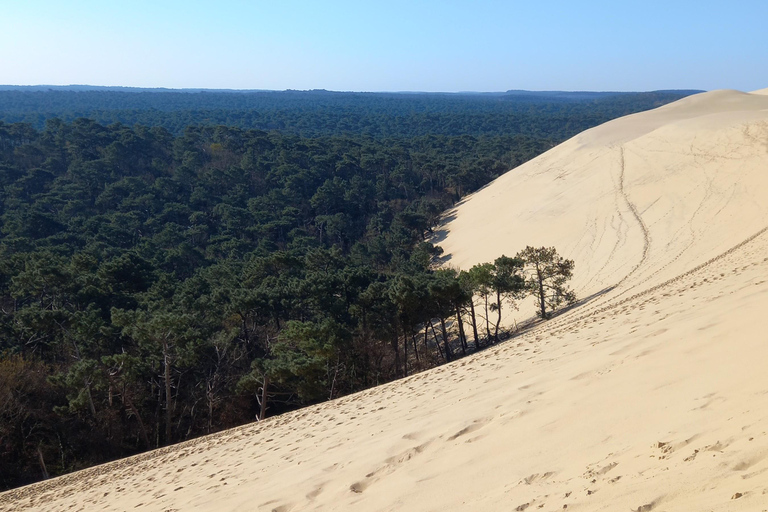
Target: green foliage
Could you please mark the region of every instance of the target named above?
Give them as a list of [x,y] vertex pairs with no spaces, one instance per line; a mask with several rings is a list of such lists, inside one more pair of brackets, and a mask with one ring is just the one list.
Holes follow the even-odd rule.
[[491,271],[491,288],[499,295],[508,297],[512,299],[516,299],[521,297],[525,289],[525,282],[522,273],[525,261],[518,257],[512,258],[502,255],[494,261]]
[[572,304],[576,299],[575,294],[567,288],[566,283],[572,276],[575,261],[565,259],[558,255],[555,247],[544,247],[536,248],[528,246],[516,256],[525,262],[526,285],[530,293],[537,298],[539,308],[538,315],[544,319],[550,318],[553,311],[564,304]]
[[[0,90],[0,121],[30,123],[40,130],[53,117],[70,122],[79,117],[87,117],[105,125],[120,123],[129,126],[137,124],[159,127],[179,135],[190,125],[226,125],[243,129],[278,130],[307,137],[360,134],[373,138],[402,137],[410,138],[426,135],[463,136],[522,134],[538,136],[542,134],[561,140],[613,118],[658,106],[699,91],[660,91],[641,93],[536,93],[521,91],[481,94],[435,94],[345,93],[323,91],[215,92],[148,91],[134,92],[107,90]],[[121,151],[132,151],[141,142],[127,139],[112,150],[116,157],[122,156]],[[224,154],[240,141],[218,139],[214,148]]]
[[350,335],[342,326],[329,318],[319,323],[294,321],[288,322],[272,348],[273,358],[266,363],[266,371],[276,383],[287,385],[294,389],[302,400],[314,401],[333,397],[333,381],[338,375],[338,366],[342,351],[349,345]]

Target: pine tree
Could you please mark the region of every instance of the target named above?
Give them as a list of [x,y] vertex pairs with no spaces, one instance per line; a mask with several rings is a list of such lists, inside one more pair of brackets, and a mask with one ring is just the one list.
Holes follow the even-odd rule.
[[575,302],[575,294],[567,288],[566,283],[572,276],[575,261],[566,259],[558,255],[555,247],[544,247],[536,248],[528,246],[516,256],[525,262],[525,272],[526,286],[530,293],[534,294],[537,298],[539,310],[538,314],[543,319],[550,318],[554,310],[564,304],[569,304]]

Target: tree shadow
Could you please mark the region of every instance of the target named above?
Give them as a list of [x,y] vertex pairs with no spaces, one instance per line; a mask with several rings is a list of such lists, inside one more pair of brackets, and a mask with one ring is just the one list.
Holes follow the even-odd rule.
[[507,331],[508,335],[505,339],[514,338],[529,331],[534,328],[558,317],[563,315],[568,312],[585,305],[613,290],[616,286],[612,285],[606,287],[601,290],[589,295],[553,312],[551,317],[543,321],[538,315],[524,320],[518,324],[516,331]]
[[517,337],[528,332],[534,328],[558,317],[572,310],[585,305],[606,294],[615,289],[615,284],[592,294],[569,305],[555,311],[546,321],[537,316],[531,317],[517,324],[516,330],[507,330],[500,333],[500,342]]
[[[445,225],[456,219],[456,213],[455,209],[452,209],[442,216],[441,221],[438,227],[434,229],[428,238],[427,241],[437,246],[446,239],[450,231]],[[444,265],[452,259],[452,254],[444,254],[434,260],[437,265]]]
[[615,289],[615,285],[612,285],[590,295],[582,299],[576,301],[571,304],[556,311],[551,318],[561,315],[573,309],[584,305],[603,295],[604,295]]
[[[431,231],[430,235],[426,240],[436,246],[446,239],[450,231],[446,225],[456,219],[458,207],[465,203],[475,194],[491,185],[496,180],[494,180],[474,191],[464,196],[441,216],[439,225]],[[439,265],[443,265],[452,259],[451,254],[447,254],[435,259],[435,263]]]
[[445,240],[450,231],[446,225],[456,219],[457,213],[455,209],[451,209],[441,216],[439,225],[434,229],[433,229],[428,241],[436,245]]
[[[478,336],[481,346],[477,346],[475,340],[467,333],[466,339],[467,353],[463,355],[461,342],[457,337],[449,338],[448,342],[453,354],[453,362],[497,346],[504,342],[514,339],[549,321],[562,315],[567,312],[591,302],[615,289],[615,286],[609,286],[554,312],[553,316],[546,321],[537,316],[532,317],[517,324],[515,330],[501,329],[499,333],[498,341],[484,334]],[[433,335],[429,340],[435,352],[440,355],[436,357],[441,361],[434,366],[413,370],[417,367],[412,364],[412,375],[447,363],[440,344],[445,342],[440,333],[436,334],[433,327]],[[453,319],[445,323],[447,328],[451,328],[453,324]],[[418,327],[419,332],[424,329],[424,325]]]

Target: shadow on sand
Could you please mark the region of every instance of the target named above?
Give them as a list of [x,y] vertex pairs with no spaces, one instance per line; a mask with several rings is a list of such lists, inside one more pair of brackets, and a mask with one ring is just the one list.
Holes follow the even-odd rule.
[[505,330],[499,332],[499,341],[494,344],[492,339],[490,344],[486,337],[480,338],[483,345],[478,352],[509,339],[513,339],[521,335],[526,333],[536,327],[552,320],[572,310],[585,305],[606,294],[613,290],[616,286],[609,286],[554,312],[552,316],[547,320],[543,320],[538,316],[527,319],[517,324],[517,328],[513,330]]
[[[444,214],[438,227],[434,229],[427,239],[427,241],[438,247],[447,237],[450,231],[450,230],[445,226],[456,218],[455,207]],[[451,254],[444,254],[435,259],[435,263],[440,266],[444,265],[451,260],[452,256]]]

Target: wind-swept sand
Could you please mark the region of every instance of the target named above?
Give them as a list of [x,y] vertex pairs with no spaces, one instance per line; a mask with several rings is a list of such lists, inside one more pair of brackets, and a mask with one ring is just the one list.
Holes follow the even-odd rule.
[[[768,95],[714,90],[655,110],[616,120],[582,134],[504,176],[458,205],[439,236],[452,264],[464,268],[531,245],[555,245],[562,255],[576,260],[575,288],[584,304],[490,350],[394,383],[255,424],[0,495],[0,510],[86,510],[191,511],[204,510],[399,510],[768,511],[768,168]],[[527,305],[517,314],[520,320],[533,309]]]

